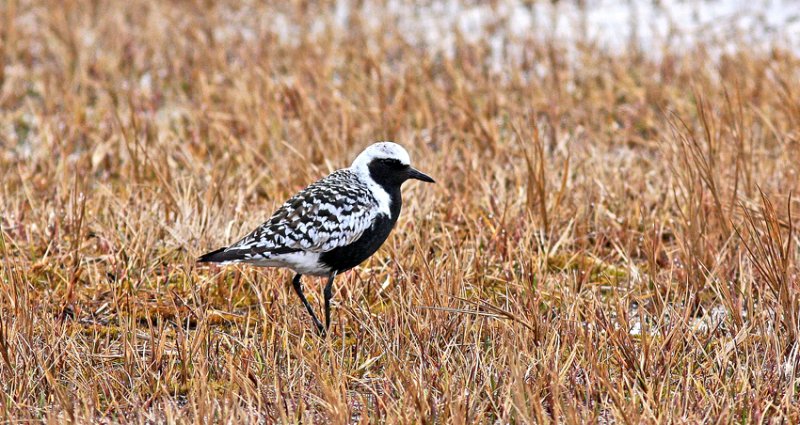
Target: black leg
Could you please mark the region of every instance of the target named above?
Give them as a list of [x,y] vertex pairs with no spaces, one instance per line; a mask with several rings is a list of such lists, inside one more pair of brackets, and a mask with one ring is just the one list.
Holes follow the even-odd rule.
[[304,294],[301,280],[302,274],[296,274],[292,281],[293,286],[295,290],[311,317],[314,323],[321,335],[325,335],[325,329],[322,324],[316,316],[312,309]]
[[330,301],[333,295],[332,290],[333,282],[338,272],[334,271],[330,275],[327,283],[324,289],[325,313],[326,322],[325,325],[326,332],[330,326]]

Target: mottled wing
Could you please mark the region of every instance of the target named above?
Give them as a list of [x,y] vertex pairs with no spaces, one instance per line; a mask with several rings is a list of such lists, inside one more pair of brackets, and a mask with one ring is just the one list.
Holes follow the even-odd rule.
[[246,260],[268,259],[278,254],[301,251],[322,253],[354,242],[372,225],[377,213],[377,202],[367,187],[349,170],[340,170],[311,185],[291,198],[276,211],[271,218],[249,235],[225,250],[229,253],[233,251],[242,253]]

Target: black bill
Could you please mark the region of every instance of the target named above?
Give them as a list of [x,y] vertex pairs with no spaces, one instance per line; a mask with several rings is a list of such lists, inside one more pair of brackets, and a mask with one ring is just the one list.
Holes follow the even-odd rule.
[[408,178],[411,179],[415,179],[431,183],[435,183],[435,180],[429,176],[413,168],[409,168],[408,173]]

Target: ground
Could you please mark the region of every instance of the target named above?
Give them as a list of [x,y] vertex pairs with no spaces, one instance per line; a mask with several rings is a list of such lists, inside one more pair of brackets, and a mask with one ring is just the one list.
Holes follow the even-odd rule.
[[[608,48],[577,30],[567,39],[542,36],[533,25],[523,32],[509,15],[417,37],[399,23],[397,4],[303,3],[10,0],[0,3],[0,413],[3,421],[145,422],[592,423],[800,423],[800,279],[797,268],[800,147],[800,54],[785,44],[756,42],[737,34],[695,40],[688,46],[631,44]],[[392,236],[371,260],[337,279],[331,337],[318,338],[284,270],[197,265],[194,259],[251,231],[297,189],[350,162],[367,144],[388,138],[408,147],[414,165],[437,179],[437,185],[405,184],[403,213]],[[319,310],[324,281],[308,278],[306,293]]]

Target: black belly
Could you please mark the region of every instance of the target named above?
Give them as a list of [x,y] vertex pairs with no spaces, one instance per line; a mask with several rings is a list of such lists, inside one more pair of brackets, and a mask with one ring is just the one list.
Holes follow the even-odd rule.
[[322,254],[319,260],[324,264],[337,272],[342,272],[350,269],[360,264],[376,252],[385,241],[390,233],[396,222],[397,215],[393,214],[394,218],[383,215],[379,215],[376,220],[370,228],[366,230],[358,240],[349,245],[337,248]]

